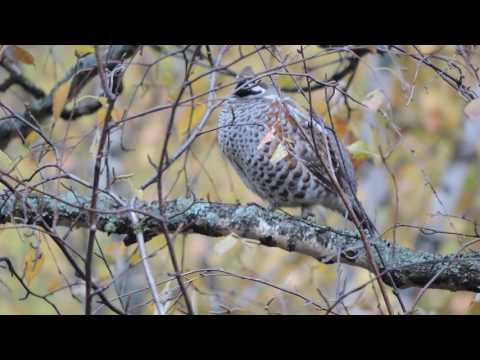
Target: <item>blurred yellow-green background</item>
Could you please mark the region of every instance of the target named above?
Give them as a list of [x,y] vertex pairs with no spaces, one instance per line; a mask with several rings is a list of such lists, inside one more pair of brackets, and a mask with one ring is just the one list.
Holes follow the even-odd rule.
[[[348,76],[338,81],[351,97],[370,106],[362,106],[335,93],[328,106],[326,101],[332,94],[331,88],[311,92],[314,110],[333,121],[344,142],[351,146],[359,182],[359,197],[387,240],[412,248],[418,247],[419,226],[432,226],[453,234],[441,236],[440,253],[453,253],[470,239],[457,234],[474,234],[474,222],[480,215],[480,203],[478,174],[480,167],[476,157],[458,163],[456,155],[471,128],[465,126],[464,109],[467,101],[431,68],[409,56],[395,52],[380,54],[370,45],[371,53],[361,57],[350,84]],[[267,247],[237,237],[213,238],[191,234],[175,236],[175,249],[183,271],[191,271],[189,291],[196,314],[319,314],[323,312],[296,296],[256,281],[262,280],[300,294],[320,304],[334,303],[338,296],[370,280],[371,273],[344,265],[325,265],[307,256]],[[62,314],[83,314],[84,286],[51,239],[38,231],[5,224],[0,229],[0,256],[9,258],[33,291],[48,298]],[[248,190],[222,156],[216,142],[216,131],[200,135],[188,151],[171,166],[163,178],[164,192],[169,200],[190,195],[216,202],[266,204]],[[185,76],[185,57],[193,56],[190,51],[178,52],[186,46],[142,46],[129,65],[124,76],[123,91],[115,105],[118,120],[175,101]],[[112,137],[110,160],[116,175],[127,175],[116,184],[115,191],[128,199],[156,172],[148,160],[158,163],[171,110],[165,109],[125,122]],[[295,74],[305,72],[305,65],[316,79],[326,80],[346,65],[338,60],[352,55],[347,51],[328,51],[317,46],[302,46],[307,63],[301,62],[300,45],[276,46],[274,52],[251,45],[223,47],[213,44],[210,48],[213,61],[224,50],[221,63],[236,74],[248,64],[258,73],[275,68]],[[113,275],[120,278],[105,293],[116,305],[120,296],[131,313],[150,314],[155,312],[136,245],[126,248],[117,237],[98,232],[94,272],[94,279],[101,284],[110,284]],[[61,167],[87,181],[92,182],[95,142],[101,120],[97,113],[72,121],[50,118],[41,126],[61,153]],[[79,45],[33,46],[21,46],[35,59],[33,64],[12,60],[24,76],[48,93],[79,60]],[[196,98],[179,107],[175,114],[173,134],[168,146],[168,154],[174,154],[199,122],[206,110],[207,95],[197,96],[209,90],[209,76],[204,76],[185,91],[181,99]],[[23,143],[17,137],[0,154],[0,166],[20,178],[27,178],[39,167],[56,161],[53,152],[42,153],[42,138],[32,138]],[[26,300],[18,300],[26,293],[18,281],[4,267],[0,271],[0,314],[55,314],[54,309],[42,299],[31,295]],[[480,309],[474,293],[427,290],[416,306],[415,314],[477,314]],[[401,46],[407,53],[418,54],[417,49],[447,73],[455,76],[457,69],[451,64],[463,64],[466,86],[476,86],[476,80],[455,45],[441,46]],[[158,236],[146,244],[150,262],[161,296],[177,295],[176,284],[168,274],[172,268],[164,236]],[[359,314],[385,314],[377,284],[373,283],[348,297],[334,310],[338,313]],[[17,85],[0,94],[0,101],[20,113],[35,99]],[[75,229],[68,237],[68,245],[80,253],[86,253],[87,229]],[[232,93],[234,77],[225,73],[217,73],[218,85],[232,84],[215,91],[216,102]],[[101,85],[97,77],[83,89],[75,101],[85,101],[85,96],[100,96]],[[340,216],[324,210],[323,220],[332,227],[349,227]],[[192,68],[192,78],[208,72],[207,55]],[[291,76],[273,75],[277,84],[285,89],[297,85]],[[157,200],[156,186],[150,186],[142,195],[145,201]],[[171,299],[167,304],[170,313],[180,314],[185,307]],[[443,195],[442,183],[454,187],[444,204],[435,194]],[[66,190],[58,182],[51,182],[44,189],[56,194]],[[216,109],[203,130],[215,129],[219,109]],[[480,64],[479,50],[473,47],[469,59],[474,64]],[[288,94],[305,107],[309,104],[299,92]],[[402,294],[408,304],[417,294],[405,290]],[[83,195],[90,194],[85,188],[66,182]],[[201,273],[200,269],[223,269],[225,273]],[[109,310],[95,303],[96,313],[109,314]],[[0,66],[0,84],[9,76]],[[284,209],[289,213],[299,215],[299,209]],[[389,294],[397,312],[399,308],[394,296]],[[414,225],[398,227],[393,231],[393,224]],[[42,175],[38,173],[32,181],[39,181]],[[66,234],[66,229],[58,228],[59,233]],[[41,260],[32,261],[41,252]]]

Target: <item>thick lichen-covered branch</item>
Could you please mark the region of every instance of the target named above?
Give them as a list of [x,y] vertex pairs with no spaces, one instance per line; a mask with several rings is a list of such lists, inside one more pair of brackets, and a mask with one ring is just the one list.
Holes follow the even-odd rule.
[[[239,205],[215,203],[185,199],[166,202],[164,214],[169,231],[201,234],[213,237],[219,237],[234,233],[241,237],[258,240],[260,244],[308,255],[325,263],[335,263],[338,259],[344,263],[371,270],[361,239],[354,231],[333,229],[329,227],[312,224],[302,219],[262,208],[256,205]],[[398,245],[394,247],[386,240],[371,238],[370,242],[374,252],[374,256],[386,283],[390,285],[392,278],[398,288],[421,287],[427,285],[431,288],[480,292],[480,253],[470,251],[466,253],[443,256],[409,249]],[[34,224],[43,221],[50,226],[56,217],[58,225],[87,226],[87,210],[90,199],[70,194],[64,196],[61,200],[45,196],[30,195],[16,198],[5,193],[0,196],[0,224],[9,222]],[[135,244],[135,232],[141,230],[147,240],[162,232],[159,220],[160,212],[156,203],[144,203],[137,208],[142,219],[138,229],[133,228],[127,209],[123,209],[105,196],[101,196],[97,206],[98,217],[97,230],[112,234],[126,234],[124,241],[126,245]]]

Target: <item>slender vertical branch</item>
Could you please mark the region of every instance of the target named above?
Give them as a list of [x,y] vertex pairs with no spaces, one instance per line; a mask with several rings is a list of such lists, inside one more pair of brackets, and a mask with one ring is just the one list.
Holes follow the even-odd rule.
[[[171,135],[175,117],[175,114],[182,96],[186,89],[186,83],[190,75],[191,70],[195,61],[196,54],[200,51],[201,46],[197,46],[191,60],[188,64],[186,70],[185,79],[179,92],[172,109],[167,127],[162,150],[161,152],[160,159],[157,171],[158,176],[157,183],[158,202],[159,202],[160,217],[163,218],[163,200],[162,181],[163,165],[167,155],[167,147]],[[171,237],[165,224],[162,218],[160,222],[161,229],[165,236],[172,265],[175,272],[175,276],[182,294],[185,300],[186,307],[189,314],[194,314],[192,305],[184,284],[182,278],[175,252]]]
[[[116,97],[112,96],[108,98],[108,106],[104,121],[102,122],[101,134],[95,159],[92,194],[90,204],[89,219],[89,231],[85,269],[86,281],[86,293],[85,314],[89,316],[92,312],[91,304],[92,300],[91,294],[92,286],[92,268],[93,252],[97,227],[97,217],[96,212],[92,209],[96,209],[101,171],[101,166],[104,155],[104,149],[107,139],[109,131],[108,125],[111,119],[113,109]],[[96,50],[97,64],[100,75],[102,82],[103,89],[105,94],[110,94],[107,83],[106,84],[104,69],[99,54],[99,49],[97,45]]]
[[[154,303],[156,308],[159,315],[163,315],[166,313],[164,305],[161,303],[160,298],[156,289],[155,281],[148,262],[148,258],[146,250],[145,245],[144,235],[142,231],[137,231],[136,236],[142,262],[149,287],[152,294]],[[136,228],[138,228],[139,221],[136,213],[132,211],[129,213],[132,221],[132,225]],[[135,209],[135,198],[131,202],[131,207]]]

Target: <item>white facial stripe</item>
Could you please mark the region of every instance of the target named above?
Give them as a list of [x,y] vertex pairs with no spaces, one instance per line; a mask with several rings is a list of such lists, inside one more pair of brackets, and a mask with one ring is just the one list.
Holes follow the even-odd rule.
[[266,90],[262,87],[258,85],[255,86],[250,89],[250,90],[256,94],[254,95],[259,95],[265,93]]
[[280,99],[277,94],[270,94],[266,96],[265,95],[265,99],[271,100],[274,101],[280,101]]

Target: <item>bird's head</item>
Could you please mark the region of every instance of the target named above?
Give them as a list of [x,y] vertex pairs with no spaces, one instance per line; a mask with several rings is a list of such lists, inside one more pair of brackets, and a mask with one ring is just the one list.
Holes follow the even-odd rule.
[[259,79],[255,79],[255,74],[250,66],[246,66],[237,76],[237,84],[233,95],[238,98],[247,98],[259,96],[265,94],[269,87]]

